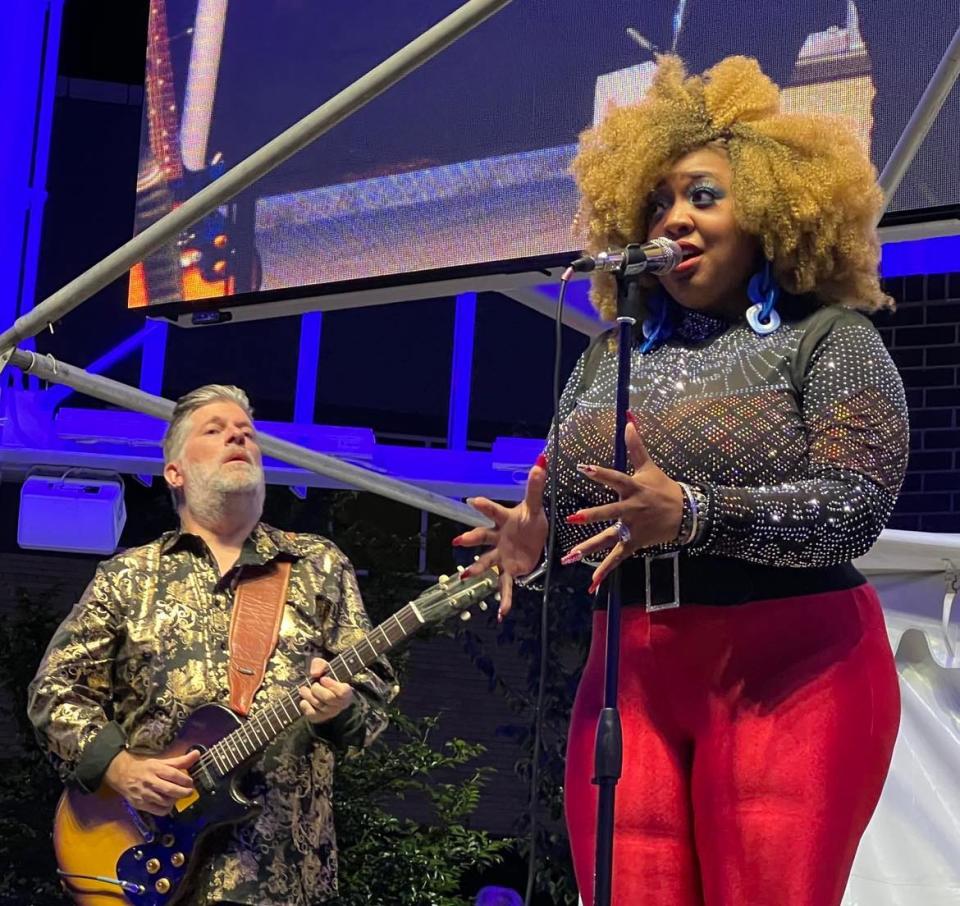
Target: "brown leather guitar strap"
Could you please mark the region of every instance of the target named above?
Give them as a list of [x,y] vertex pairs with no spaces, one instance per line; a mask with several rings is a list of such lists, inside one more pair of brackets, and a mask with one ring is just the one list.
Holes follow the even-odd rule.
[[240,581],[235,596],[229,632],[229,664],[230,708],[244,716],[248,715],[255,694],[262,683],[267,664],[277,644],[291,568],[290,561],[274,561],[266,571]]

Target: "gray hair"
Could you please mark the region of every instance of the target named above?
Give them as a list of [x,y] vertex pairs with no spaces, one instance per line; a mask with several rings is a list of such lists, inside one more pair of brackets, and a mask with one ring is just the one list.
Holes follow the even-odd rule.
[[[235,403],[253,420],[253,410],[246,393],[241,389],[232,385],[208,384],[195,389],[179,398],[163,437],[163,453],[164,465],[176,459],[181,454],[188,432],[190,418],[195,411],[211,403],[223,401]],[[179,508],[182,501],[176,489],[170,487],[174,508]]]

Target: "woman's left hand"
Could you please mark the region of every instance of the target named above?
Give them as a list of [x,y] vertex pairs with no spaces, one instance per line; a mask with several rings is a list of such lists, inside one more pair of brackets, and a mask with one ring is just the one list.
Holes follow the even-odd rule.
[[566,518],[567,524],[586,524],[617,520],[624,526],[624,531],[614,525],[572,548],[562,559],[564,565],[574,563],[591,554],[611,548],[610,552],[594,572],[589,592],[594,593],[600,584],[622,561],[641,548],[674,541],[679,534],[683,505],[683,492],[679,484],[667,476],[650,458],[635,425],[631,418],[625,429],[627,455],[634,469],[633,475],[589,464],[578,464],[578,469],[589,478],[614,490],[619,494],[620,502],[579,510]]

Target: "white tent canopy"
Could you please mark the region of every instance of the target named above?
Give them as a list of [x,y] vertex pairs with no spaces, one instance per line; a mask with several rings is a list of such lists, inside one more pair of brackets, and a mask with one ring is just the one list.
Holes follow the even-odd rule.
[[888,779],[876,811],[859,848],[842,906],[955,906],[960,902],[960,667],[957,628],[951,624],[951,611],[960,572],[960,535],[887,531],[857,566],[870,576],[880,595],[899,674],[902,700],[901,726]]

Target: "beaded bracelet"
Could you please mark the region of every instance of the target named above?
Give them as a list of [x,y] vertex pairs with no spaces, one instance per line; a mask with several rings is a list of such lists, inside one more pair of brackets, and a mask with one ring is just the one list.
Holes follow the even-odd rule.
[[702,519],[707,507],[706,496],[701,489],[682,482],[678,482],[683,494],[683,504],[680,527],[675,543],[679,544],[682,548],[698,540],[704,526]]
[[687,545],[694,532],[696,520],[696,505],[693,500],[692,490],[689,485],[683,482],[677,482],[683,494],[681,520],[675,542],[681,546]]

